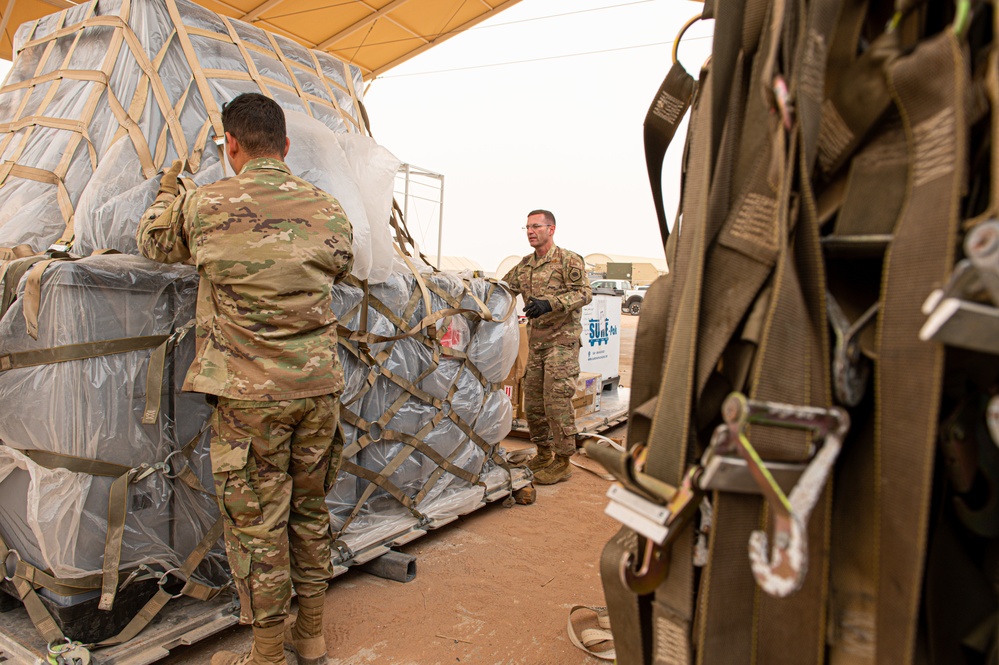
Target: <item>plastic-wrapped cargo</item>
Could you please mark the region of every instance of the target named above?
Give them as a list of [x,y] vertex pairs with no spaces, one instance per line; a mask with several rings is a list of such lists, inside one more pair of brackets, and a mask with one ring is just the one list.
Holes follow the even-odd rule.
[[215,14],[187,0],[102,0],[81,5],[21,26],[15,36],[16,59],[0,96],[0,119],[4,122],[0,148],[4,165],[0,171],[0,248],[25,244],[40,252],[54,243],[74,241],[74,252],[84,254],[103,248],[135,253],[134,232],[138,215],[153,201],[156,174],[179,157],[200,185],[228,174],[215,140],[223,138],[220,110],[223,103],[243,92],[262,92],[275,98],[287,112],[292,149],[288,160],[295,173],[338,196],[355,227],[355,277],[376,283],[388,278],[394,257],[388,212],[397,160],[363,133],[360,105],[360,71],[327,54],[309,50],[288,39]]
[[334,289],[346,383],[342,413],[347,445],[343,470],[328,500],[339,547],[334,562],[344,567],[371,557],[387,544],[466,513],[528,481],[525,472],[508,469],[496,446],[510,428],[510,404],[498,387],[516,357],[517,331],[512,297],[499,283],[438,273],[407,254],[405,222],[392,220],[392,184],[399,161],[362,130],[359,70],[337,60],[182,0],[97,0],[20,27],[16,37],[17,60],[0,95],[0,482],[0,553],[9,568],[0,588],[28,602],[37,596],[65,635],[91,642],[113,636],[153,592],[208,598],[228,580],[206,448],[209,408],[203,396],[179,391],[194,352],[191,328],[198,277],[193,267],[165,266],[137,257],[134,237],[139,217],[155,197],[160,169],[179,157],[186,161],[185,175],[201,185],[231,174],[218,149],[221,104],[242,92],[260,91],[275,98],[286,111],[291,148],[287,161],[294,172],[339,198],[355,228],[353,276]]
[[[496,282],[476,278],[466,283],[451,273],[396,272],[384,283],[370,287],[367,296],[358,286],[339,285],[335,312],[348,333],[341,341],[339,357],[345,369],[346,389],[341,398],[345,437],[344,463],[337,483],[327,500],[338,539],[348,549],[339,556],[348,561],[354,552],[410,527],[423,526],[444,516],[464,514],[484,504],[488,473],[504,474],[494,457],[495,447],[510,430],[513,409],[500,384],[516,358],[518,333],[512,294]],[[430,319],[433,338],[425,334],[403,336]]]
[[[198,279],[193,267],[165,267],[139,257],[105,255],[73,261],[56,261],[38,273],[38,290],[31,294],[31,272],[19,285],[18,296],[0,322],[0,355],[14,365],[0,374],[0,534],[17,559],[32,564],[59,580],[79,580],[103,571],[105,562],[117,557],[116,570],[104,570],[105,576],[118,575],[121,581],[144,565],[177,570],[219,517],[213,497],[196,485],[174,482],[175,470],[186,466],[211,488],[206,439],[201,429],[211,410],[202,394],[180,392],[185,370],[194,353],[193,334],[182,334],[193,315]],[[39,593],[50,605],[69,606],[97,600],[103,584],[77,584],[80,593],[65,594],[53,585],[40,587]],[[208,586],[220,586],[227,581],[222,548],[207,554],[193,575]],[[92,639],[104,639],[119,631],[130,616],[108,615]],[[116,524],[114,485],[122,486],[120,523]],[[97,460],[107,468],[94,470],[81,466],[81,460]],[[61,621],[65,634],[78,630],[71,620]],[[140,595],[151,596],[156,586],[147,584]],[[149,362],[159,352],[164,362]]]

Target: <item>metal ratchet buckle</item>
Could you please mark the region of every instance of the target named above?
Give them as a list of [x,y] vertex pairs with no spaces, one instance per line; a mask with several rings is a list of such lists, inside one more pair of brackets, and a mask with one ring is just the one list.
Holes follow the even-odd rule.
[[964,250],[967,257],[956,264],[946,286],[932,291],[923,304],[922,311],[927,318],[919,334],[921,341],[933,340],[950,346],[999,355],[999,220],[992,219],[979,224],[965,237]]
[[[699,463],[688,470],[679,486],[663,497],[663,503],[656,503],[618,484],[613,485],[606,495],[612,500],[604,511],[645,538],[640,561],[636,562],[630,551],[623,555],[619,569],[622,582],[636,594],[645,595],[655,590],[668,574],[669,560],[668,546],[689,522],[698,508],[703,496],[710,491],[762,494],[773,507],[775,515],[773,548],[768,558],[768,536],[761,530],[752,532],[749,543],[749,557],[754,577],[765,592],[777,597],[785,597],[800,588],[807,568],[807,544],[804,536],[809,516],[819,497],[840,450],[849,425],[848,413],[837,407],[828,409],[749,400],[739,393],[731,393],[722,406],[723,424],[716,428],[709,446]],[[813,432],[815,449],[809,463],[764,463],[746,436],[745,427],[751,424],[786,427]],[[637,446],[631,460],[636,478],[641,485],[645,449]]]

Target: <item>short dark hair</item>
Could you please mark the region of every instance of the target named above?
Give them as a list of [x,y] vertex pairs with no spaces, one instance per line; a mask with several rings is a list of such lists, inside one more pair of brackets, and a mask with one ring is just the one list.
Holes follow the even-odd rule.
[[259,93],[243,93],[224,105],[222,111],[223,129],[237,139],[249,156],[256,156],[282,155],[286,144],[286,124],[284,112],[275,101]]
[[542,215],[546,220],[549,224],[555,225],[556,223],[555,217],[552,212],[542,209],[530,211],[527,216]]

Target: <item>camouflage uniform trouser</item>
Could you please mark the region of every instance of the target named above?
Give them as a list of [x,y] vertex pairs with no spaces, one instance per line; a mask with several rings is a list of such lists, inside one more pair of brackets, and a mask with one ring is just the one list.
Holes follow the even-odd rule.
[[530,348],[528,357],[524,381],[525,412],[532,441],[540,448],[553,447],[555,454],[569,456],[575,453],[576,424],[572,400],[579,371],[579,344],[551,346],[543,349]]
[[241,607],[241,622],[264,627],[283,621],[289,611],[292,587],[301,598],[323,595],[332,576],[330,520],[325,498],[337,475],[343,446],[338,427],[339,401],[335,394],[308,398],[265,402],[235,400],[219,397],[213,417],[211,458],[216,494],[224,520],[226,548]]

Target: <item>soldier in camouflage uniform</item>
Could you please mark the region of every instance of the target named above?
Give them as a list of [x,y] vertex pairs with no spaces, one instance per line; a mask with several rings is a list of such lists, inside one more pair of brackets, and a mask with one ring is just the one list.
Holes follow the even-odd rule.
[[[180,160],[163,176],[157,199],[141,219],[137,236],[140,253],[159,262],[193,262],[201,276],[197,308],[197,356],[187,374],[184,389],[216,396],[211,453],[216,493],[224,520],[227,552],[241,605],[241,622],[253,624],[254,643],[250,654],[216,653],[211,663],[285,663],[284,641],[298,652],[299,662],[314,665],[328,661],[322,627],[322,611],[328,580],[332,578],[330,522],[325,499],[340,466],[339,399],[345,382],[337,356],[336,320],[331,309],[333,283],[348,275],[353,263],[351,226],[337,200],[291,173],[283,160],[289,148],[283,111],[275,102],[260,94],[243,94],[223,107],[227,160],[238,175],[195,189],[179,181]],[[300,601],[297,622],[285,629],[293,587]]]
[[583,259],[577,254],[554,245],[555,219],[551,211],[535,210],[528,214],[527,229],[529,242],[535,251],[510,270],[503,279],[513,291],[523,296],[528,323],[529,351],[524,381],[525,410],[532,442],[537,446],[538,454],[527,463],[535,475],[535,482],[544,485],[556,483],[571,477],[570,457],[575,453],[576,424],[572,400],[580,368],[578,360],[581,332],[581,308],[593,299]]

